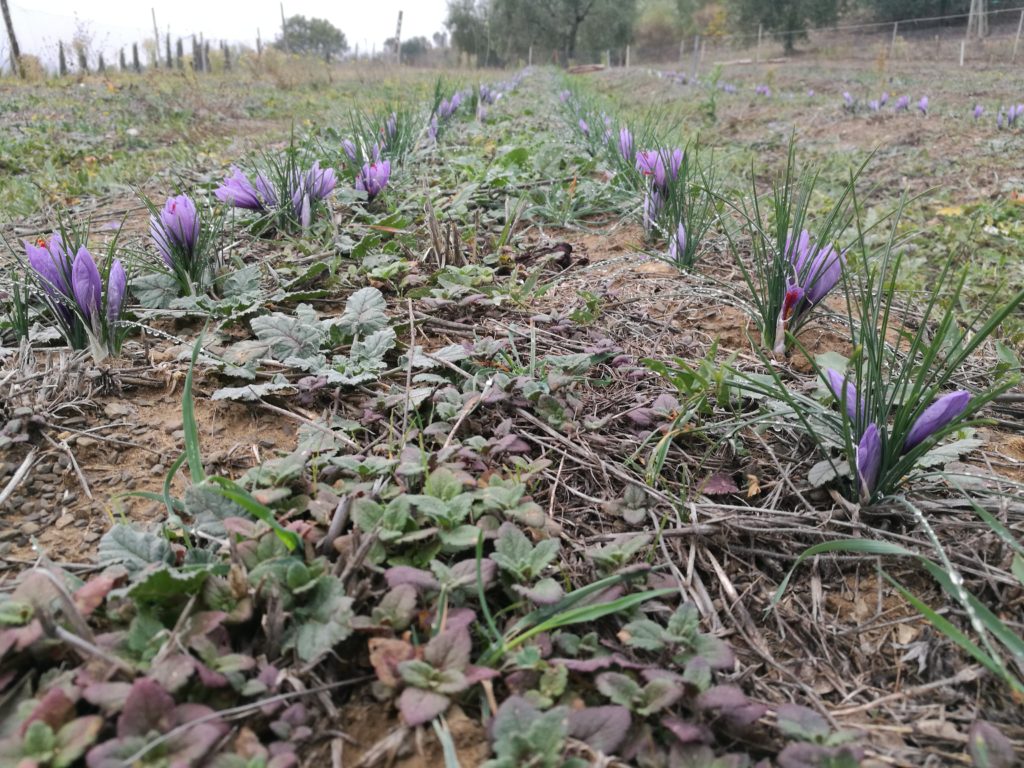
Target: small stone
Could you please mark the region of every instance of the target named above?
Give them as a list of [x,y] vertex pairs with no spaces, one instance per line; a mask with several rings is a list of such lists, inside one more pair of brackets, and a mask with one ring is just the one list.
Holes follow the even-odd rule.
[[101,538],[101,534],[91,531],[84,534],[83,537],[84,541],[91,543],[96,541]]
[[38,524],[33,522],[28,522],[20,525],[20,531],[23,535],[30,536],[34,535],[40,531],[42,527]]
[[79,435],[75,441],[76,446],[80,448],[85,448],[94,446],[99,443],[97,439],[84,435]]
[[184,440],[184,431],[180,429],[173,432],[171,436],[176,440]]
[[151,475],[158,476],[163,475],[167,472],[165,468],[162,464],[158,463],[151,468]]
[[62,454],[63,455],[59,456],[56,463],[60,470],[67,469],[70,465],[70,461],[67,456]]
[[168,434],[171,434],[182,429],[182,422],[177,420],[171,420],[173,421],[168,421],[163,424],[163,431]]
[[75,516],[66,510],[57,520],[55,524],[55,528],[62,529],[73,524],[75,521]]

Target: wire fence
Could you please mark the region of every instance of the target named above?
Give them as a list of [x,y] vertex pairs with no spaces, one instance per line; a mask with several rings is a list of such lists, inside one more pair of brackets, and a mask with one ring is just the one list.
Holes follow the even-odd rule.
[[[572,63],[578,65],[631,66],[666,66],[689,72],[717,64],[766,62],[778,60],[786,55],[789,41],[802,57],[859,62],[926,63],[947,66],[995,67],[1024,66],[1024,8],[991,10],[982,16],[981,28],[985,36],[977,36],[968,14],[860,24],[846,24],[804,31],[771,31],[761,28],[739,33],[688,37],[667,45],[634,44],[614,49],[576,51]],[[565,64],[565,51],[537,46],[515,56],[524,63],[543,64]]]

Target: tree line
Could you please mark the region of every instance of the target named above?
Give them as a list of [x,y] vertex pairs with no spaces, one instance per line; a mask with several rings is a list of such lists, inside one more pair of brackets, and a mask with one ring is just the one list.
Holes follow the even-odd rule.
[[[792,52],[810,27],[836,24],[841,18],[855,23],[938,17],[969,13],[972,0],[448,0],[446,24],[454,47],[475,57],[479,65],[496,65],[527,57],[533,49],[564,63],[576,60],[578,51],[616,51],[629,44],[648,47],[669,47],[698,34],[714,38],[761,29],[781,34],[787,52]],[[1009,6],[1013,0],[988,0],[990,12]]]

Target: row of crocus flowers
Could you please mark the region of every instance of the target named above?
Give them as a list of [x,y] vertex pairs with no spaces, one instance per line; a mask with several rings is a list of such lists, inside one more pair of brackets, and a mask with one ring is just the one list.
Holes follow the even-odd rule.
[[[33,296],[49,309],[67,343],[75,349],[89,347],[97,360],[118,352],[125,331],[121,316],[128,297],[130,280],[122,260],[112,255],[98,266],[81,232],[60,230],[49,237],[23,243],[32,277]],[[291,146],[283,156],[264,154],[260,165],[247,173],[235,165],[213,194],[216,199],[231,207],[257,213],[278,231],[307,231],[338,185],[339,172]],[[203,278],[209,274],[211,257],[217,246],[210,235],[217,215],[211,207],[204,213],[190,194],[168,196],[162,208],[152,207],[149,231],[159,264],[178,282],[180,294],[204,291]],[[365,196],[370,204],[389,186],[393,167],[389,151],[401,128],[399,114],[391,112],[372,140],[345,139],[341,143],[342,171]],[[457,93],[433,106],[424,133],[431,140],[436,140],[438,122],[452,121],[467,94]],[[494,104],[505,90],[516,88],[525,72],[500,86],[481,86],[476,100],[481,106]]]

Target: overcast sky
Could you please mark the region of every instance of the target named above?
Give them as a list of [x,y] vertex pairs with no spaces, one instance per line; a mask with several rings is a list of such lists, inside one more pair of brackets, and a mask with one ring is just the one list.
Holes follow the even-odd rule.
[[[71,41],[79,22],[91,32],[95,50],[115,51],[120,47],[152,36],[151,4],[134,0],[39,0],[35,2],[10,0],[12,18],[22,51],[55,61],[57,40]],[[446,10],[446,0],[284,0],[284,14],[325,18],[344,32],[351,48],[380,50],[384,40],[394,35],[399,9],[404,11],[402,39],[423,35],[429,39],[435,32],[442,31]],[[201,33],[208,39],[255,44],[257,27],[265,43],[279,33],[281,12],[278,0],[176,0],[155,5],[161,37],[169,30],[173,39]],[[6,50],[6,34],[1,47]]]

